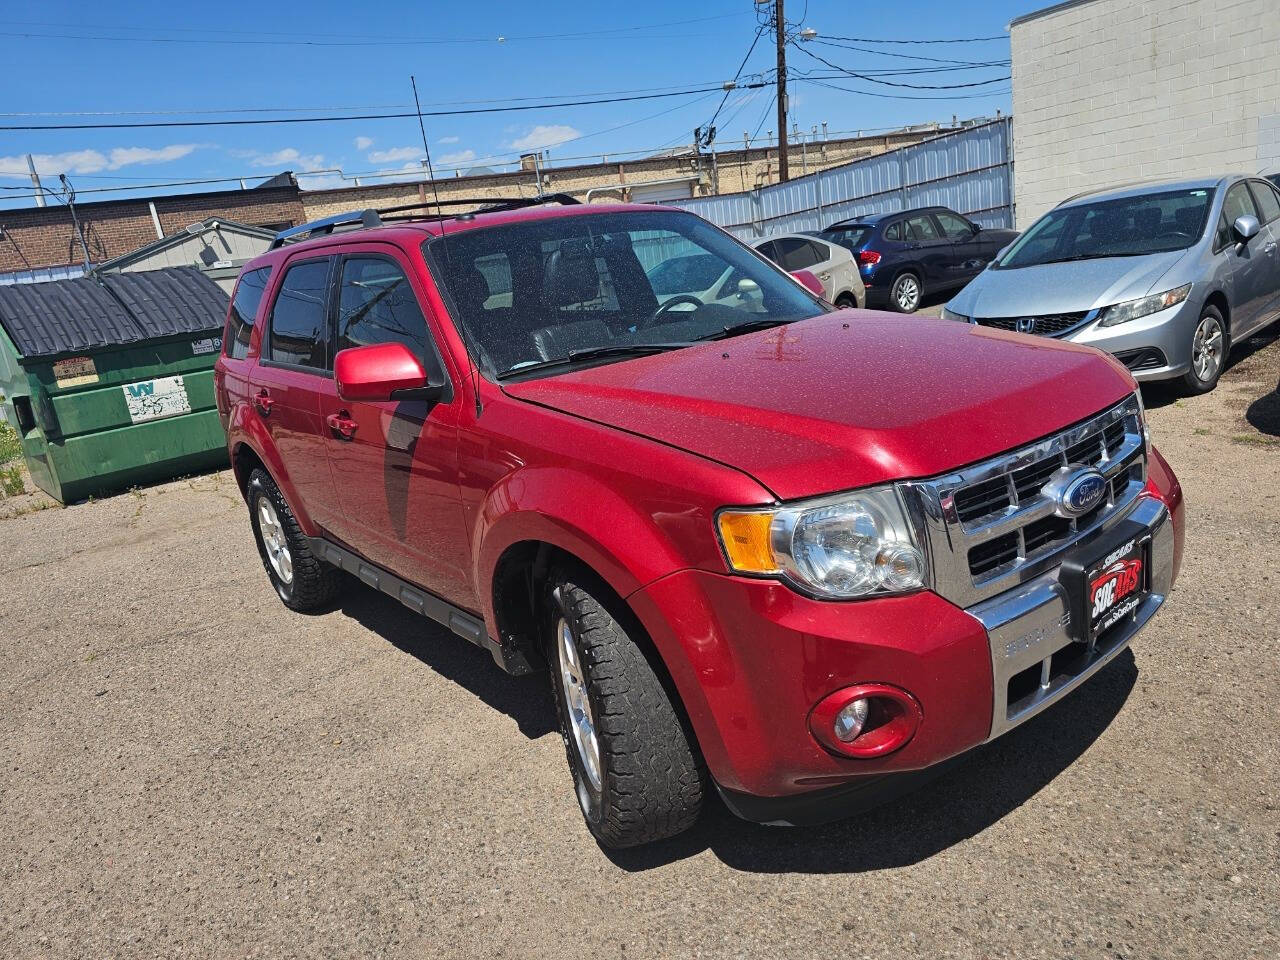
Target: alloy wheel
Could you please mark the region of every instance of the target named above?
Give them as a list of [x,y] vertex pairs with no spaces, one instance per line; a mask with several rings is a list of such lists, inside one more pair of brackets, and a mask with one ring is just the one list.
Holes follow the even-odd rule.
[[[566,619],[561,617],[556,624],[556,639],[561,683],[569,729],[582,770],[593,791],[598,795],[603,789],[600,748],[592,710],[575,640],[571,628]],[[584,785],[580,784],[579,799],[586,810],[590,798],[583,794]]]
[[273,503],[264,496],[259,498],[258,509],[258,522],[260,535],[271,567],[282,583],[287,584],[292,583],[293,571],[292,559],[286,536]]
[[918,283],[913,277],[908,275],[899,280],[896,289],[896,303],[905,312],[912,312],[918,307],[920,296],[920,291]]
[[1224,335],[1221,323],[1215,316],[1206,316],[1201,319],[1194,336],[1192,354],[1192,366],[1197,377],[1204,383],[1212,382],[1221,368],[1224,356]]

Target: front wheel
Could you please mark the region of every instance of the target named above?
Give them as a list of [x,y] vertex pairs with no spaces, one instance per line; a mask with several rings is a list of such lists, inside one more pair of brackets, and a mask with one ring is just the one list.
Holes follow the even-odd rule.
[[1193,394],[1206,393],[1214,389],[1225,366],[1229,350],[1229,339],[1221,313],[1213,306],[1205,306],[1192,336],[1190,368],[1183,378],[1183,385],[1187,392]]
[[630,620],[595,578],[578,569],[566,568],[551,573],[547,599],[546,649],[560,726],[580,808],[593,835],[607,848],[624,848],[671,837],[689,828],[697,820],[703,801],[705,781],[702,762],[668,692],[632,634],[640,627],[622,625]]
[[919,306],[922,298],[922,288],[919,278],[911,272],[904,272],[896,278],[891,288],[890,297],[890,305],[896,311],[906,313],[914,313]]

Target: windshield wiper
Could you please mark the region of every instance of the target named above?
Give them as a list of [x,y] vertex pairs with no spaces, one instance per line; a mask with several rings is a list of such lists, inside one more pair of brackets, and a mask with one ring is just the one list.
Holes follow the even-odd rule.
[[719,330],[695,338],[700,341],[718,340],[754,331],[791,323],[793,319],[767,318],[759,318],[725,326]]
[[1040,265],[1088,260],[1149,255],[1153,251],[1137,251],[1131,252],[1089,253],[1074,254],[1069,256],[1042,261],[1034,265]]
[[566,356],[552,359],[520,363],[498,374],[497,379],[501,380],[529,372],[603,358],[616,357],[639,356],[665,352],[691,346],[692,342],[662,342],[655,343],[620,344],[606,345],[571,350]]

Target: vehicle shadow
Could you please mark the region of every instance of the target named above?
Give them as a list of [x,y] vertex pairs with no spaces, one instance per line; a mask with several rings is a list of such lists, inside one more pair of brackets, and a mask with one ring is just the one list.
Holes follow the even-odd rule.
[[1280,384],[1276,389],[1253,402],[1246,411],[1245,416],[1248,423],[1260,432],[1268,435],[1280,437]]
[[709,850],[732,869],[764,873],[860,873],[916,864],[985,830],[1030,799],[1085,752],[1117,716],[1134,687],[1138,673],[1132,653],[1128,649],[1079,692],[995,742],[972,752],[967,758],[915,792],[892,803],[850,819],[819,827],[786,829],[753,825],[733,817],[719,802],[712,802],[698,825],[689,833],[665,842],[633,850],[602,851],[617,867],[634,872],[656,868]]
[[[1254,334],[1233,346],[1222,376],[1223,381],[1230,382],[1233,372],[1242,367],[1246,378],[1253,370],[1249,362],[1255,355],[1280,339],[1280,323],[1275,323],[1270,328]],[[1149,409],[1158,409],[1182,399],[1191,399],[1181,389],[1179,380],[1145,382],[1141,387],[1144,404]],[[1273,393],[1260,399],[1255,406],[1263,404],[1263,416],[1269,408],[1264,404],[1280,404],[1280,400]],[[1264,432],[1275,434],[1274,416],[1271,430],[1259,425],[1250,419],[1250,423]]]
[[556,731],[558,726],[545,675],[539,672],[523,677],[511,677],[498,668],[490,654],[439,625],[411,611],[393,599],[362,585],[357,589],[346,590],[338,610],[478,698],[488,706],[511,717],[525,737],[532,740]]

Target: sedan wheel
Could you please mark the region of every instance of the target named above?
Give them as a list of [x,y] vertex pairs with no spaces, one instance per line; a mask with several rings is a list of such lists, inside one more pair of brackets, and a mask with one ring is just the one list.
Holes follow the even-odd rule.
[[1229,344],[1223,320],[1216,308],[1209,306],[1204,311],[1194,331],[1190,353],[1190,370],[1184,378],[1184,384],[1190,393],[1206,393],[1214,388],[1225,366],[1229,348]]

